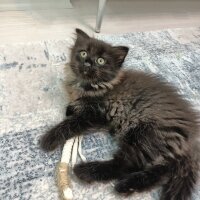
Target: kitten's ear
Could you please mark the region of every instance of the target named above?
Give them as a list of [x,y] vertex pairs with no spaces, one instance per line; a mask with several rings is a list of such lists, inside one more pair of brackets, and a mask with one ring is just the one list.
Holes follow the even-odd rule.
[[89,39],[90,38],[89,35],[88,35],[83,31],[80,29],[76,28],[77,39]]
[[128,47],[124,46],[115,46],[117,47],[113,47],[116,53],[119,64],[120,64],[121,66],[124,61],[128,53],[129,49]]

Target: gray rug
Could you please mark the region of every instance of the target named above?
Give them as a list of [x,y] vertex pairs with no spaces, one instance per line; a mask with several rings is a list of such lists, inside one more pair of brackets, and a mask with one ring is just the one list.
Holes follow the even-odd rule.
[[[55,167],[61,156],[61,150],[48,154],[41,151],[38,146],[38,139],[47,129],[63,119],[65,110],[68,100],[64,92],[63,84],[65,77],[63,72],[64,65],[69,59],[69,48],[72,43],[71,39],[61,41],[48,41],[37,43],[9,45],[0,46],[0,199],[5,200],[54,200],[58,199],[58,193],[55,182]],[[101,35],[95,36],[101,39],[116,45],[124,45],[129,46],[130,50],[129,54],[124,64],[125,67],[146,71],[150,71],[159,74],[178,87],[183,95],[192,102],[195,107],[200,110],[200,29],[198,28],[192,28],[190,29],[181,29],[152,32],[129,33],[121,35]],[[135,194],[131,197],[125,198],[120,197],[114,194],[113,187],[110,183],[104,184],[81,185],[72,174],[72,181],[75,199],[80,200],[115,200],[125,199],[146,200],[154,200],[158,199],[159,191],[158,189],[149,193]],[[102,133],[97,133],[85,137],[82,144],[83,152],[88,160],[108,159],[114,150],[114,141],[109,137]],[[200,183],[193,195],[194,200],[200,199]]]

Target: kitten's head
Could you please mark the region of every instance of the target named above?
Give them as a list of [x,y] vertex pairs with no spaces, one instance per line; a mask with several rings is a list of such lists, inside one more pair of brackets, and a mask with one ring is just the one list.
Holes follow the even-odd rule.
[[71,60],[70,65],[73,71],[79,80],[85,82],[93,83],[104,82],[108,82],[115,78],[119,71],[126,56],[128,52],[128,47],[118,46],[114,47],[102,41],[89,37],[86,33],[79,29],[76,29],[77,38],[71,52]]

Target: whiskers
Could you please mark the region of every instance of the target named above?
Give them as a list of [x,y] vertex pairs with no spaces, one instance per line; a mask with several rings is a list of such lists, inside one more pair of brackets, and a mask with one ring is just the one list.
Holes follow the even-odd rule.
[[116,77],[117,73],[116,71],[112,71],[108,69],[104,69],[104,70],[101,71],[100,69],[98,72],[98,76],[99,82],[107,82],[111,80]]
[[119,71],[107,69],[101,69],[93,70],[93,72],[89,75],[85,75],[80,71],[79,66],[77,66],[75,62],[71,62],[70,65],[72,70],[75,74],[75,80],[68,84],[71,87],[75,90],[74,93],[76,93],[76,97],[99,97],[105,95],[108,91],[113,89],[115,85],[119,84],[123,78],[124,76],[123,77],[124,72],[123,71]]
[[115,85],[119,84],[122,80],[124,76],[123,77],[124,73],[121,71],[119,72],[118,72],[115,78],[110,81],[105,82],[101,82],[93,83],[90,84],[93,89],[94,90],[90,90],[88,91],[82,90],[82,92],[81,96],[84,96],[97,97],[105,95],[108,91],[113,89]]

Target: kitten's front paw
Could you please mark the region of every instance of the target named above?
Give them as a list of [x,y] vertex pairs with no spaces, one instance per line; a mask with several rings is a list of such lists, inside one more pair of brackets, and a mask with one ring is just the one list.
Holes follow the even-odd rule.
[[53,128],[44,135],[41,137],[40,144],[41,148],[45,151],[52,151],[56,149],[61,143],[62,145],[62,142],[60,137],[57,133],[56,135],[56,130]]
[[76,176],[80,179],[88,183],[90,183],[95,180],[95,179],[92,168],[91,163],[82,163],[75,165],[74,169],[73,169]]
[[129,182],[127,179],[126,179],[119,181],[115,186],[115,190],[119,193],[125,195],[129,195],[134,192],[134,189],[130,187]]

